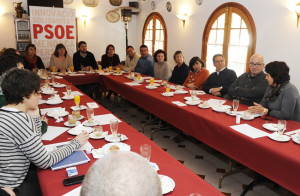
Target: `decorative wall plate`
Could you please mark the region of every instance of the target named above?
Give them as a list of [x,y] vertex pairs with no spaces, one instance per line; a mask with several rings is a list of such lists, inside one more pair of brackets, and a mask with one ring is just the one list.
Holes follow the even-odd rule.
[[116,6],[120,6],[122,4],[122,0],[109,0],[111,5]]
[[172,8],[172,4],[168,1],[166,4],[167,11],[171,12]]
[[111,10],[113,11],[109,11],[106,15],[106,18],[109,22],[114,23],[118,22],[120,18],[120,16],[119,12],[115,11]]
[[82,0],[83,4],[88,7],[96,7],[98,4],[98,0]]
[[197,5],[201,5],[203,1],[204,0],[195,0],[195,1]]
[[66,4],[72,4],[74,0],[63,0],[63,3]]
[[152,1],[151,4],[152,11],[153,10],[157,7],[156,6],[155,1]]

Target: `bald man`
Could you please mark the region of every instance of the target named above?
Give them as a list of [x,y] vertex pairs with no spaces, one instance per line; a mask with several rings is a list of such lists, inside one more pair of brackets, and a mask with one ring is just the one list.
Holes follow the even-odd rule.
[[264,58],[263,56],[259,54],[255,54],[250,58],[249,67],[249,73],[245,73],[243,74],[234,81],[229,88],[227,94],[223,97],[226,99],[230,100],[235,99],[239,99],[240,103],[251,106],[253,105],[253,102],[259,103],[263,97],[265,92],[268,85],[268,84],[265,78],[265,74],[263,73],[264,63]]

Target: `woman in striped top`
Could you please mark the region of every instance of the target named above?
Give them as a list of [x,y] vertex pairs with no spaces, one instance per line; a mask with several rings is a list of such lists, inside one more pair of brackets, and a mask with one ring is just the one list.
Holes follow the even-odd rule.
[[[48,153],[41,141],[41,119],[39,115],[38,105],[38,101],[41,96],[40,93],[40,78],[36,73],[25,70],[13,69],[6,74],[1,86],[6,99],[7,105],[0,109],[0,188],[10,187],[18,191],[22,195],[26,195],[23,188],[26,180],[31,181],[26,178],[29,171],[29,167],[31,163],[40,168],[46,169],[60,161],[69,155],[75,150],[79,148],[88,141],[88,133],[84,132],[71,141],[69,144],[56,150]],[[28,191],[28,183],[26,182],[26,188]]]

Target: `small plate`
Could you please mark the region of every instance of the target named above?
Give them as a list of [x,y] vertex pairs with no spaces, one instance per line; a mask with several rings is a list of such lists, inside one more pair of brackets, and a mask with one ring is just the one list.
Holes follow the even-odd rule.
[[300,136],[299,138],[296,134],[292,136],[293,141],[298,144],[300,144]]
[[200,100],[196,100],[194,101],[190,100],[185,102],[187,105],[196,106],[194,105],[199,105],[201,101]]
[[139,80],[135,79],[133,80],[137,83],[143,83],[145,81],[143,79]]
[[101,139],[105,138],[106,135],[107,137],[108,132],[106,131],[107,132],[102,132],[102,134],[100,135],[97,134],[97,132],[93,132],[89,134],[89,137],[92,139]]
[[221,107],[217,106],[216,108],[216,106],[212,107],[212,111],[213,110],[217,112],[223,113],[227,111],[232,107],[227,105],[222,105]]
[[[59,117],[63,117],[68,115],[70,113],[66,111],[63,112],[61,112],[56,116]],[[48,111],[47,116],[51,117],[55,117],[54,116],[53,112],[49,112]]]
[[229,110],[225,112],[227,114],[231,116],[236,116],[238,114],[243,115],[243,112],[241,111],[233,112],[235,111]]
[[122,74],[123,73],[116,74],[118,73],[113,73],[114,76],[121,76]]
[[106,72],[101,72],[103,73],[99,73],[99,75],[110,75],[112,73]]
[[170,97],[174,96],[174,92],[167,92],[169,93],[165,92],[160,94],[163,96]]
[[288,142],[290,139],[290,137],[286,135],[279,136],[278,132],[274,132],[274,133],[268,135],[269,138],[275,141],[282,142]]
[[264,128],[270,131],[272,131],[277,132],[278,130],[277,124],[273,123],[266,123],[262,125],[263,127]]
[[174,190],[175,186],[175,184],[174,180],[167,176],[163,175],[159,175],[159,176],[161,183],[162,190],[162,194],[166,194]]
[[69,100],[73,100],[74,98],[74,96],[68,96],[66,95],[62,97],[62,99]]
[[116,136],[112,136],[114,135],[112,134],[105,136],[105,139],[106,141],[114,143],[115,142],[121,142],[127,139],[127,137],[125,135],[121,134],[121,137]]
[[83,110],[87,109],[87,106],[83,105],[79,105],[79,109],[77,106],[72,106],[71,109],[74,110]]
[[53,87],[58,88],[62,88],[67,86],[64,84],[54,84]]
[[51,72],[51,75],[55,75],[59,73],[57,72]]
[[75,128],[73,128],[69,130],[68,131],[69,134],[77,136],[78,135],[83,131],[88,131],[86,132],[90,133],[94,131],[94,129],[90,127],[84,127],[83,130],[78,130]]
[[75,124],[69,124],[69,122],[67,121],[63,124],[68,127],[73,127],[79,125],[81,123],[78,121],[77,120]]
[[198,107],[203,109],[207,109],[211,107],[207,104],[206,106],[203,106],[203,104],[199,104]]
[[60,73],[57,75],[62,76],[69,75],[66,73]]
[[96,121],[88,122],[87,120],[82,123],[84,126],[91,127],[98,125],[98,122]]
[[146,86],[147,89],[157,89],[159,87],[155,86]]
[[93,72],[92,72],[89,71],[84,73],[88,74],[95,74],[95,72]]
[[250,118],[246,118],[242,116],[241,115],[241,119],[251,121],[249,120],[254,120],[254,116],[252,115],[251,114]]
[[[184,97],[184,100],[189,101],[193,100],[192,99],[191,97]],[[200,98],[196,97],[195,100],[196,102],[196,100],[200,100]]]
[[78,71],[78,73],[86,73],[86,71]]
[[125,77],[128,79],[135,79],[135,77],[132,77],[128,75]]
[[188,92],[189,91],[181,90],[177,90],[173,93],[178,94],[187,94]]
[[58,100],[52,99],[50,99],[46,101],[46,104],[53,105],[55,105],[63,103],[63,100],[59,99]]
[[[109,144],[105,144],[102,148],[103,154],[107,154],[117,151],[130,151],[131,149],[132,148],[128,145],[124,143],[107,143]],[[112,152],[110,148],[113,146],[117,147],[120,149],[113,151]]]
[[59,92],[57,91],[42,91],[42,94],[49,95],[55,94]]

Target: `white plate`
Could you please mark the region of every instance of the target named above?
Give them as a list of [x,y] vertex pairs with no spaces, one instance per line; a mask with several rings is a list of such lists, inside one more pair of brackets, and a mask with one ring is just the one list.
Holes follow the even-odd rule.
[[42,94],[49,95],[55,94],[59,92],[57,91],[42,91]]
[[251,114],[250,118],[246,118],[242,116],[241,115],[241,119],[246,120],[250,121],[248,120],[254,120],[254,116],[252,115]]
[[59,73],[57,72],[51,72],[51,75],[55,75]]
[[146,86],[147,89],[157,89],[159,87],[155,86]]
[[[56,117],[63,117],[68,115],[70,113],[66,111],[63,112],[59,113],[60,114]],[[51,117],[55,117],[54,116],[52,112],[48,112],[47,115],[47,116]]]
[[189,91],[181,90],[177,90],[173,93],[178,94],[187,94],[188,92]]
[[109,150],[112,146],[116,146],[120,148],[119,149],[118,151],[130,151],[131,149],[132,148],[128,145],[124,143],[107,143],[109,144],[105,144],[102,148],[103,154],[108,154],[112,152]]
[[[227,114],[231,116],[236,116],[237,114],[238,112],[238,114],[243,115],[243,111],[239,111],[235,112],[231,110],[229,110],[225,112]],[[242,117],[243,116],[241,116],[241,117]]]
[[199,104],[198,107],[203,109],[207,109],[211,107],[207,104],[204,108],[203,104]]
[[114,143],[115,142],[121,142],[125,140],[122,138],[127,138],[125,135],[121,134],[121,138],[120,138],[117,136],[113,136],[113,134],[112,134],[105,136],[105,139],[106,141]]
[[277,132],[278,130],[277,124],[273,123],[266,123],[262,125],[264,128],[270,131],[272,131]]
[[222,107],[216,106],[212,107],[213,110],[217,112],[221,112],[220,113],[228,111],[231,107],[232,106],[224,105],[220,106]]
[[77,136],[78,135],[83,131],[88,131],[86,132],[90,133],[94,131],[94,129],[90,127],[84,127],[83,130],[78,130],[74,128],[73,128],[69,130],[68,131],[69,134]]
[[143,79],[139,80],[135,79],[133,80],[137,83],[143,83],[145,81]]
[[98,122],[97,121],[89,122],[87,120],[82,123],[84,126],[91,127],[98,125]]
[[298,144],[300,144],[300,137],[297,137],[297,134],[296,134],[292,136],[293,141]]
[[128,79],[135,79],[135,77],[132,77],[128,75],[125,77]]
[[[193,99],[190,97],[185,97],[183,98],[187,101],[191,101]],[[197,97],[196,96],[194,100],[199,100],[201,99]]]
[[69,100],[73,100],[74,98],[74,96],[68,96],[66,95],[62,97],[62,99]]
[[114,76],[121,76],[122,74],[123,73],[117,74],[118,73],[113,73]]
[[161,183],[162,190],[162,194],[166,194],[174,190],[175,186],[175,184],[174,180],[167,176],[163,175],[159,175],[159,176]]
[[85,116],[81,115],[80,116],[77,120],[79,121],[83,119],[84,117]]
[[110,75],[112,73],[106,72],[101,72],[103,73],[99,73],[99,75]]
[[79,125],[81,123],[78,121],[76,121],[76,124],[69,124],[69,122],[67,121],[63,124],[68,127],[73,127]]
[[184,102],[188,105],[192,105],[192,106],[200,104],[201,101],[200,100],[190,101],[192,100]]
[[78,73],[85,73],[87,71],[78,71]]
[[54,84],[53,87],[60,88],[66,87],[66,85],[64,84]]
[[274,133],[268,135],[269,138],[275,141],[282,142],[288,142],[290,139],[290,137],[286,135],[279,136],[278,132],[274,132]]
[[57,75],[62,76],[69,75],[66,73],[60,73]]
[[87,74],[95,74],[95,72],[84,72]]
[[87,109],[87,106],[83,105],[79,105],[79,109],[77,106],[72,106],[71,109],[74,110],[83,110]]
[[53,105],[60,104],[64,102],[60,99],[58,100],[52,99],[50,99],[46,101],[46,104]]
[[108,134],[107,130],[106,132],[102,132],[102,134],[101,135],[97,135],[97,132],[93,132],[89,134],[89,137],[92,139],[101,139],[106,138],[104,137]]
[[163,96],[170,97],[174,96],[174,92],[168,92],[170,93],[165,92],[160,94]]

